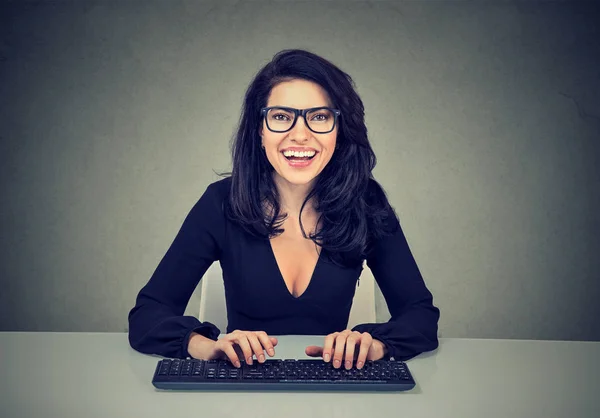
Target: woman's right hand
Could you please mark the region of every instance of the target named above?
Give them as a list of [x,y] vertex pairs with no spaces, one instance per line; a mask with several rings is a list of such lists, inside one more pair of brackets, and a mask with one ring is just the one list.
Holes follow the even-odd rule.
[[[240,359],[244,359],[247,364],[252,364],[254,355],[260,364],[266,361],[265,351],[272,358],[275,354],[274,347],[278,342],[277,337],[269,337],[265,331],[247,331],[235,330],[216,341],[210,340],[198,334],[193,335],[190,339],[188,350],[192,356],[197,358],[212,359],[227,358],[234,366],[239,368],[242,365]],[[210,345],[206,346],[201,342],[195,343],[194,340],[198,338],[210,341]],[[199,349],[202,344],[207,350]],[[192,346],[196,346],[199,350],[193,350]]]

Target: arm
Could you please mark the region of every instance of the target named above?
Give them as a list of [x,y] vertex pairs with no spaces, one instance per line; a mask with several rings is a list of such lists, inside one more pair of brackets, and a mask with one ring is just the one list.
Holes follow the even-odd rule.
[[393,231],[392,235],[378,239],[371,246],[367,255],[367,262],[382,292],[391,315],[391,319],[387,323],[377,324],[359,324],[353,330],[370,333],[374,339],[381,341],[385,346],[387,353],[386,357],[393,357],[398,360],[407,360],[423,352],[434,350],[438,347],[437,331],[440,313],[438,308],[433,305],[433,297],[424,282],[396,216],[390,206],[388,211],[390,223]]
[[213,183],[189,212],[173,242],[148,282],[138,294],[135,306],[129,313],[129,343],[134,349],[143,353],[161,355],[167,357],[183,358],[188,356],[188,342],[193,333],[197,333],[212,340],[216,340],[220,332],[216,326],[208,322],[201,323],[195,316],[182,316],[192,294],[203,275],[213,262],[220,258],[220,244],[224,238],[224,221],[220,198]]

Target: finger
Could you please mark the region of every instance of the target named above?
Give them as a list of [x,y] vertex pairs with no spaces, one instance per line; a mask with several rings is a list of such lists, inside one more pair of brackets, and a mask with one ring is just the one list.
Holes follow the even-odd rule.
[[360,341],[360,333],[354,332],[348,336],[346,341],[345,352],[345,368],[348,370],[352,368],[354,360],[354,355],[357,343],[361,342]]
[[274,349],[274,345],[269,337],[266,332],[260,331],[255,333],[262,346],[267,352],[269,356],[273,357],[275,353]]
[[264,363],[265,359],[264,349],[255,332],[250,332],[246,334],[253,352],[259,362],[260,363]]
[[373,343],[373,338],[369,333],[365,332],[366,333],[362,333],[360,344],[359,353],[357,359],[357,368],[360,369],[363,367],[366,361],[369,350]]
[[323,358],[325,362],[329,362],[333,354],[333,347],[335,339],[338,335],[340,333],[336,332],[331,334],[330,333],[327,337],[326,335],[323,348]]
[[241,367],[241,364],[238,356],[231,342],[227,341],[226,341],[219,347],[218,347],[227,357],[232,364],[237,368]]
[[247,337],[245,333],[242,332],[238,334],[237,333],[235,341],[242,351],[243,353],[244,358],[247,364],[251,365],[252,361],[253,353]]
[[278,343],[278,339],[275,337],[269,337],[270,340],[273,346],[276,346]]
[[322,357],[323,355],[323,347],[315,346],[307,346],[305,350],[305,352],[308,356],[313,357]]
[[335,347],[333,355],[333,364],[334,368],[339,368],[342,363],[344,350],[346,343],[347,334],[341,333],[336,337],[335,342]]

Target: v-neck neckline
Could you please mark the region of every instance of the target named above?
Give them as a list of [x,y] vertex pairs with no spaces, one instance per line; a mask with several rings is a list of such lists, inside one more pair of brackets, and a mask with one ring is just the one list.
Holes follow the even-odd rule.
[[286,294],[294,300],[301,300],[313,285],[317,270],[320,264],[322,255],[322,247],[318,252],[318,257],[314,267],[307,286],[303,292],[297,297],[293,295],[288,288],[280,268],[273,248],[271,244],[271,240],[267,237],[266,243],[276,270],[278,274],[279,278],[278,282],[281,283]]

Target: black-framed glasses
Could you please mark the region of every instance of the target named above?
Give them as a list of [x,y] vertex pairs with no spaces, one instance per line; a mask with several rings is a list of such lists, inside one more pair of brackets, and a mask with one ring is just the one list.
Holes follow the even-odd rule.
[[261,109],[261,115],[265,118],[268,129],[273,132],[280,133],[286,132],[290,130],[295,126],[298,116],[301,115],[304,119],[306,126],[313,132],[322,134],[331,132],[335,128],[338,117],[342,111],[328,107],[318,107],[306,109],[299,109],[277,106],[271,107],[266,107]]

